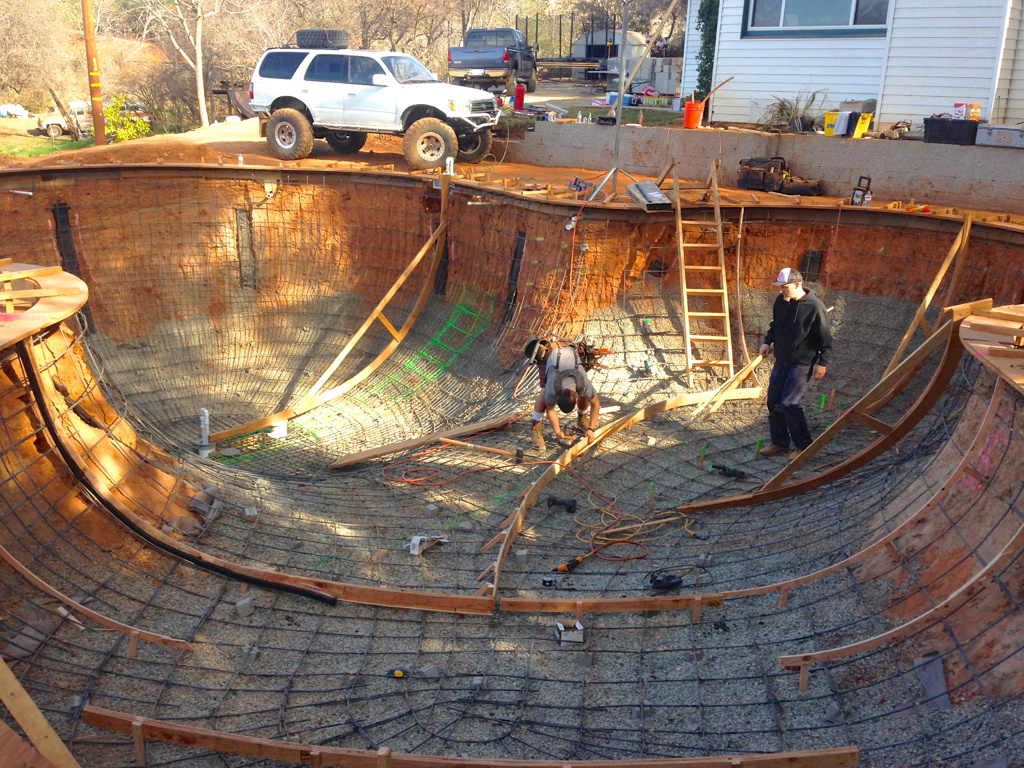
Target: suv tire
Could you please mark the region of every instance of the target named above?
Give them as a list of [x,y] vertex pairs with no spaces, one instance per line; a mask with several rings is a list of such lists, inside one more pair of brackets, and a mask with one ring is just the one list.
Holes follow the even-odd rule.
[[403,141],[403,151],[406,159],[416,170],[426,170],[443,167],[448,157],[455,157],[458,152],[458,139],[453,129],[440,119],[427,117],[416,121],[406,131]]
[[510,96],[514,96],[515,87],[518,82],[518,73],[514,68],[510,73],[505,84],[505,91]]
[[267,141],[271,154],[282,160],[297,160],[307,157],[311,154],[313,146],[313,132],[310,123],[302,113],[294,109],[280,109],[272,113],[267,126]]
[[63,133],[63,129],[59,124],[55,123],[50,123],[45,127],[45,131],[46,135],[53,139],[59,138]]
[[535,92],[538,86],[538,75],[535,67],[528,80],[526,88],[527,92],[531,93]]
[[367,140],[367,134],[359,132],[344,132],[339,131],[328,133],[326,137],[327,142],[335,152],[344,155],[357,153],[364,146]]
[[457,160],[461,162],[474,164],[479,162],[491,151],[493,139],[490,129],[479,132],[458,137],[459,150]]

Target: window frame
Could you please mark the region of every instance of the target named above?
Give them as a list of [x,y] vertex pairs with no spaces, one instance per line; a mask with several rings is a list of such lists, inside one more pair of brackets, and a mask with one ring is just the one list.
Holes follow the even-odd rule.
[[[888,0],[886,18],[886,22],[879,25],[853,25],[859,0],[851,0],[850,24],[843,26],[800,27],[752,27],[751,23],[754,5],[759,0],[744,0],[741,34],[743,38],[758,37],[796,37],[819,38],[846,37],[885,37],[888,33],[888,20],[893,0]],[[783,6],[780,17],[784,14],[784,9],[786,0],[782,0]]]

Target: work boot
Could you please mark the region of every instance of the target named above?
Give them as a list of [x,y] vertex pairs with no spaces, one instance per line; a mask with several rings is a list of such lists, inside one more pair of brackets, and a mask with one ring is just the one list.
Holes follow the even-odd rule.
[[541,449],[545,448],[545,441],[543,435],[543,423],[540,421],[534,421],[533,423],[531,437],[531,445],[533,449]]
[[779,446],[775,444],[771,444],[761,450],[760,455],[763,456],[772,456],[790,450],[788,447]]
[[585,434],[589,427],[587,415],[582,412],[577,411],[576,425],[577,429],[580,434]]

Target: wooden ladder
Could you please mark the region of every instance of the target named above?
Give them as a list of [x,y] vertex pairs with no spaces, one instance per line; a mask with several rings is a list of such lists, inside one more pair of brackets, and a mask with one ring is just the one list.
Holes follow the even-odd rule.
[[[719,161],[714,160],[704,194],[709,195],[714,207],[714,221],[682,220],[678,170],[673,163],[673,185],[677,240],[679,253],[681,299],[683,311],[683,327],[687,385],[693,388],[693,373],[695,368],[723,368],[722,378],[729,379],[734,375],[733,354],[725,264],[723,226],[717,172]],[[705,233],[715,232],[715,243],[684,243],[684,227],[698,228]],[[709,357],[697,357],[692,342],[701,342],[720,353]],[[698,296],[704,311],[690,311],[690,301]],[[698,276],[706,278],[696,282],[710,287],[689,287]],[[696,320],[706,328],[693,327]]]

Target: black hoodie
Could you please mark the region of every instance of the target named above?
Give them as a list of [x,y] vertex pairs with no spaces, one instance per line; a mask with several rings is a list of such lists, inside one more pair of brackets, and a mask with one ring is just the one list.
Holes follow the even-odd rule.
[[801,300],[786,301],[780,293],[773,306],[773,319],[765,338],[765,344],[775,344],[774,353],[777,360],[808,365],[817,364],[826,367],[832,346],[832,337],[829,327],[829,321],[823,304],[812,290],[808,290]]

